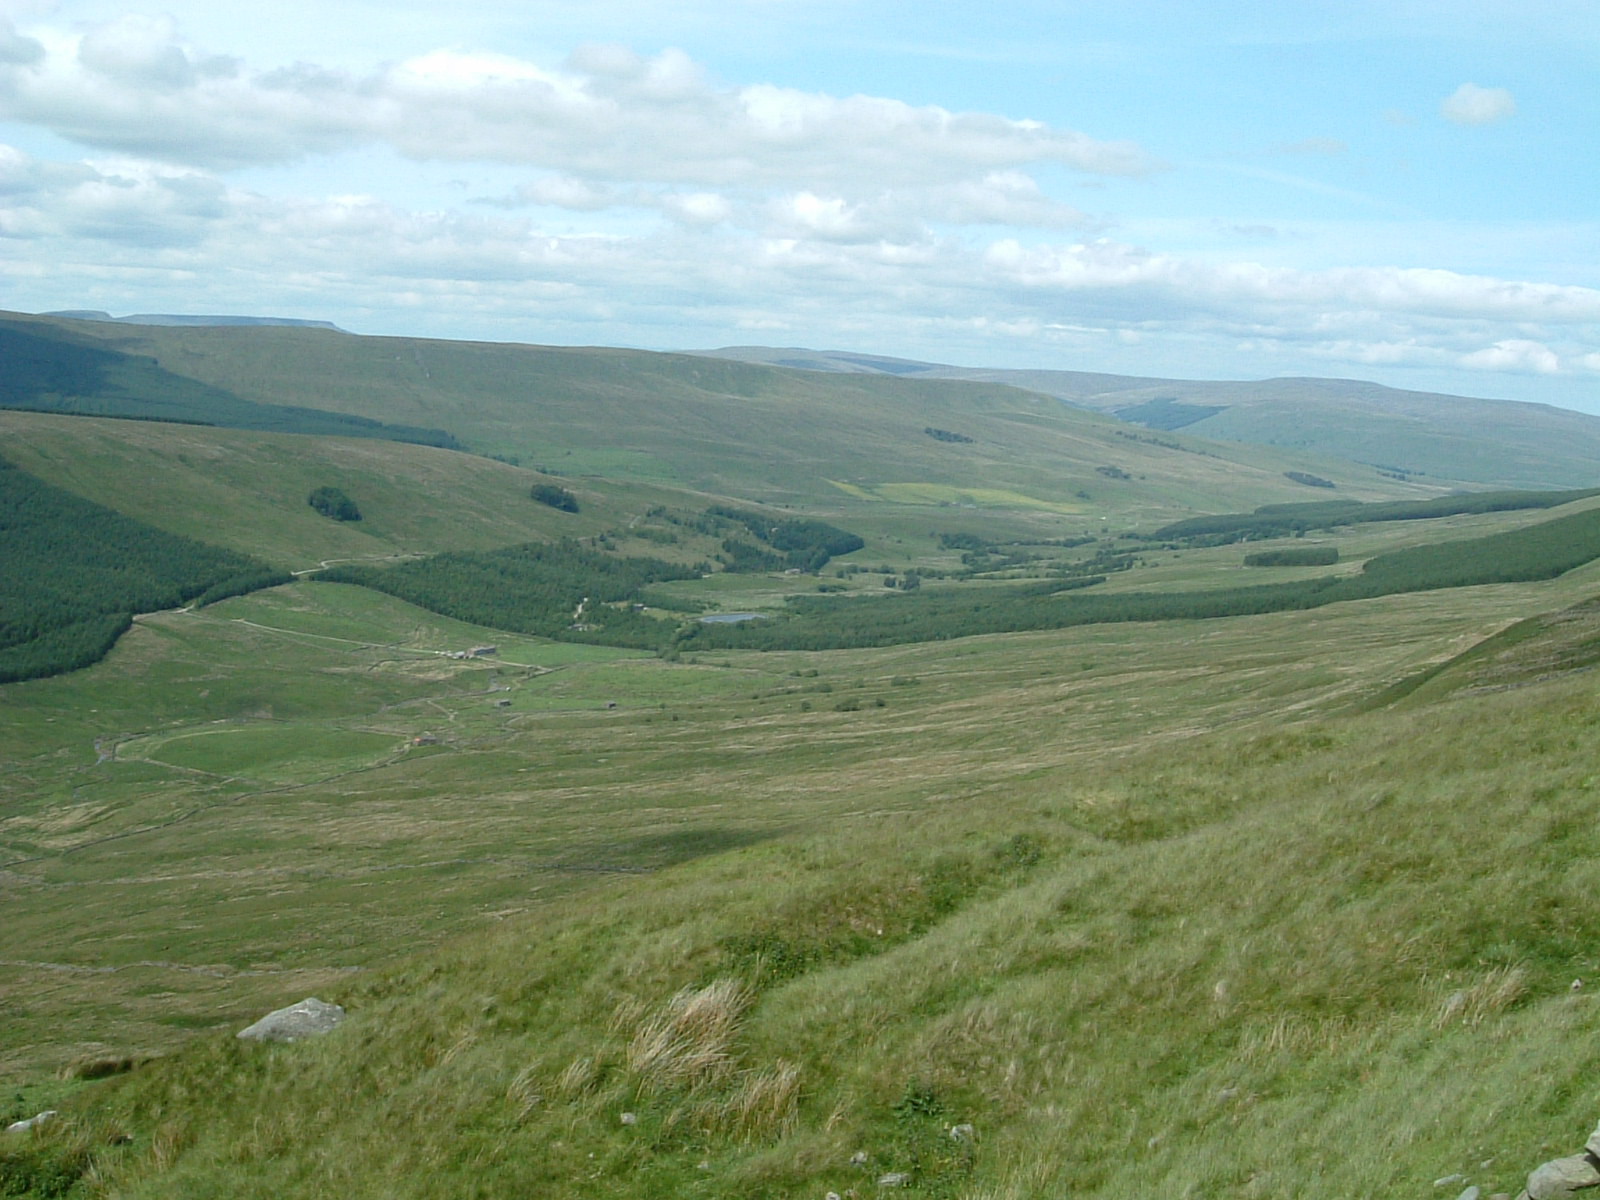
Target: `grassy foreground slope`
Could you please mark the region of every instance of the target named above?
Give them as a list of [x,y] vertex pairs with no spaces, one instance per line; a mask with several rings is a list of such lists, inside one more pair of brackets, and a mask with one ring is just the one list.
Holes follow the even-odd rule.
[[[541,692],[561,673],[506,677],[509,712],[459,689],[461,731],[408,765],[297,786],[280,750],[253,751],[280,790],[248,800],[241,762],[131,742],[124,767],[165,763],[217,773],[218,797],[241,795],[173,879],[155,927],[181,930],[259,871],[250,886],[296,919],[287,926],[260,908],[250,934],[258,957],[319,929],[409,837],[429,871],[367,888],[374,914],[401,907],[397,926],[453,928],[440,919],[498,854],[488,920],[456,921],[448,948],[322,982],[319,992],[350,1007],[346,1027],[316,1043],[242,1047],[227,1029],[83,1094],[72,1116],[25,1146],[31,1163],[93,1161],[87,1195],[184,1196],[814,1196],[904,1175],[904,1195],[983,1197],[1416,1194],[1465,1173],[1486,1190],[1514,1190],[1534,1164],[1591,1127],[1599,1009],[1575,979],[1592,981],[1600,931],[1587,847],[1597,801],[1592,675],[1561,673],[1564,654],[1525,636],[1497,669],[1499,691],[1447,693],[1409,710],[1339,717],[1338,698],[1453,655],[1513,617],[1583,597],[1594,568],[1545,584],[1470,589],[1240,620],[1185,631],[1073,631],[859,654],[734,657],[726,667],[639,661],[632,687],[702,680],[667,707],[596,715],[600,690],[545,708]],[[563,838],[615,820],[616,830],[681,831],[689,855],[650,873],[589,876],[567,897],[537,899],[511,845],[567,809]],[[60,893],[56,921],[98,892],[152,887],[139,863],[182,827],[12,869]],[[222,608],[287,628],[331,656],[299,695],[336,706],[338,611],[295,602],[272,621],[250,597]],[[330,585],[300,584],[282,593],[313,599]],[[853,711],[825,703],[841,694],[869,702]]]

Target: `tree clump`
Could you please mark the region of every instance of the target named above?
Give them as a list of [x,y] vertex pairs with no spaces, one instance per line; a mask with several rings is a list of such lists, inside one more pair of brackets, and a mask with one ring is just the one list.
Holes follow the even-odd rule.
[[575,513],[579,512],[579,503],[570,491],[557,485],[542,483],[533,485],[530,494],[533,500],[563,512]]
[[320,514],[331,519],[343,522],[354,522],[362,519],[358,507],[340,488],[329,486],[322,486],[313,490],[308,497],[308,504]]

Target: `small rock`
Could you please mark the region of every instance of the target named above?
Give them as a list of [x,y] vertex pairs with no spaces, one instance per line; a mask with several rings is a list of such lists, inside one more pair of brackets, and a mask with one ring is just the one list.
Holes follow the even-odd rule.
[[235,1037],[248,1040],[293,1042],[300,1039],[325,1034],[337,1026],[345,1018],[345,1010],[337,1005],[326,1003],[313,997],[288,1007],[274,1011],[238,1033]]
[[1544,1163],[1529,1175],[1526,1186],[1530,1200],[1556,1200],[1580,1191],[1600,1186],[1600,1171],[1588,1155],[1574,1155]]
[[958,1142],[970,1143],[975,1141],[975,1126],[969,1123],[953,1125],[950,1130],[951,1139]]
[[1570,985],[1570,989],[1575,992],[1583,990],[1584,985],[1581,978],[1575,978]]
[[910,1181],[910,1173],[900,1172],[890,1172],[879,1177],[877,1182],[879,1187],[886,1188],[907,1186]]
[[1585,1149],[1590,1153],[1600,1156],[1600,1124],[1597,1125],[1593,1133],[1589,1137]]
[[621,1124],[625,1126],[633,1126],[637,1124],[638,1119],[637,1114],[630,1112],[623,1112],[620,1117]]
[[836,1192],[830,1191],[826,1193],[824,1200],[842,1200],[842,1197]]
[[1435,1188],[1446,1187],[1466,1182],[1467,1177],[1461,1174],[1454,1174],[1435,1180],[1433,1185]]
[[1481,1194],[1481,1190],[1477,1185],[1473,1185],[1466,1188],[1457,1198],[1457,1200],[1480,1200]]
[[7,1133],[19,1133],[26,1132],[48,1121],[57,1115],[57,1110],[46,1110],[30,1118],[10,1123],[6,1128]]
[[850,1164],[857,1167],[864,1166],[869,1162],[869,1155],[864,1151],[858,1151],[850,1158]]

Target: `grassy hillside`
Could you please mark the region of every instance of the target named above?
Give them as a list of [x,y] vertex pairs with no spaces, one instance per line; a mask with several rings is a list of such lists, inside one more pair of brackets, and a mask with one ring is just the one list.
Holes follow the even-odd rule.
[[1076,406],[1120,416],[1127,421],[1221,441],[1274,446],[1380,466],[1395,472],[1501,487],[1583,487],[1595,484],[1595,463],[1600,456],[1600,418],[1551,406],[1408,391],[1357,380],[1288,378],[1259,381],[1200,381],[1119,376],[1085,372],[959,367],[849,353],[738,347],[711,352],[715,357],[854,375],[885,374],[907,380],[944,378],[1005,384],[1054,396]]
[[[147,327],[34,321],[158,361],[165,371],[261,404],[300,405],[361,418],[445,429],[472,450],[566,475],[646,482],[833,512],[869,505],[893,512],[965,505],[1021,511],[1054,526],[1123,513],[1140,522],[1304,497],[1306,490],[1283,474],[1291,469],[1328,478],[1353,498],[1395,498],[1436,492],[1447,480],[1410,484],[1318,455],[1232,447],[1170,435],[1135,437],[1126,425],[999,384],[829,376],[687,356],[629,351],[355,337],[314,329]],[[971,441],[943,441],[928,430],[956,434]]]
[[[621,523],[653,504],[686,502],[683,494],[646,486],[582,480],[562,480],[582,501],[579,514],[562,513],[530,498],[531,485],[551,477],[476,456],[382,440],[273,435],[192,426],[0,411],[0,433],[9,459],[28,472],[158,527],[263,556],[278,565],[301,571],[328,559],[370,560],[453,549],[482,549],[563,536],[588,536]],[[307,503],[309,493],[318,486],[338,486],[358,504],[363,520],[345,524],[319,516]]]
[[[1570,983],[1593,975],[1599,920],[1580,849],[1593,815],[1592,681],[1540,634],[1517,643],[1539,666],[1518,687],[1349,717],[1340,710],[1534,612],[1559,610],[1600,583],[1590,567],[1575,579],[1400,598],[1186,629],[1088,630],[855,654],[745,657],[678,665],[513,640],[492,665],[430,655],[478,636],[348,588],[308,584],[149,621],[94,672],[10,690],[11,770],[54,785],[26,820],[7,821],[8,877],[27,897],[4,971],[21,1010],[11,1065],[186,1048],[104,1084],[54,1084],[70,1116],[26,1145],[33,1163],[93,1156],[96,1195],[800,1196],[873,1190],[881,1175],[904,1173],[909,1196],[1409,1194],[1455,1172],[1498,1191],[1591,1126],[1594,1002]],[[322,1041],[278,1048],[242,1047],[230,1035],[265,1007],[312,992],[348,1005],[351,1022]],[[135,716],[153,670],[163,707]]]

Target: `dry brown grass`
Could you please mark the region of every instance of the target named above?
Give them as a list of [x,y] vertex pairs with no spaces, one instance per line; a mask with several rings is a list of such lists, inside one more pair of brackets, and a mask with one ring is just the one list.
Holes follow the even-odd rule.
[[797,1117],[801,1077],[800,1066],[779,1059],[772,1067],[744,1074],[735,1090],[707,1113],[709,1126],[747,1143],[783,1136],[792,1130]]
[[1523,966],[1494,967],[1466,987],[1452,991],[1441,1004],[1434,1022],[1435,1028],[1441,1029],[1453,1024],[1476,1026],[1488,1018],[1509,1009],[1528,993],[1528,973]]
[[731,1046],[751,997],[744,985],[737,980],[721,979],[701,988],[691,988],[678,992],[659,1013],[641,1022],[628,1046],[625,1061],[641,1095],[685,1087],[693,1087],[725,1077],[735,1067]]

